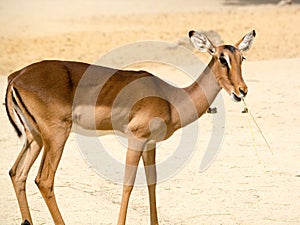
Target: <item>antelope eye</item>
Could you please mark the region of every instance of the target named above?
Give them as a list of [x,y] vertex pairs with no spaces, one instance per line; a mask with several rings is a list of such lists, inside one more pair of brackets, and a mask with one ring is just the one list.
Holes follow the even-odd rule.
[[246,60],[246,58],[242,56],[242,61]]
[[227,61],[224,57],[220,57],[219,60],[222,65],[227,66]]

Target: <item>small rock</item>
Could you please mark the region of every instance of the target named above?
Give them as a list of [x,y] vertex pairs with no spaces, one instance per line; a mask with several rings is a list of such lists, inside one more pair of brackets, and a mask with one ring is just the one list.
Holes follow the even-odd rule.
[[281,0],[278,4],[279,6],[290,5],[294,2],[291,0]]

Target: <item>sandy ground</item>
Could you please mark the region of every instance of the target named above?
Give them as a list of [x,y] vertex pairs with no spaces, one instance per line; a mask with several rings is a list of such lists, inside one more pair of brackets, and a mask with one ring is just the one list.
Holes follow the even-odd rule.
[[[163,41],[175,43],[191,29],[216,30],[226,42],[233,43],[252,29],[256,29],[258,35],[250,52],[245,55],[247,59],[243,66],[244,76],[250,90],[247,100],[249,107],[271,145],[274,155],[270,153],[253,122],[248,122],[249,114],[241,114],[244,105],[232,102],[224,91],[223,95],[226,109],[226,128],[225,137],[217,159],[209,169],[203,173],[199,173],[199,166],[211,133],[211,115],[205,114],[199,121],[201,131],[195,153],[178,174],[164,182],[159,183],[157,188],[158,210],[160,224],[212,224],[239,224],[243,225],[276,224],[293,225],[300,224],[300,140],[299,97],[300,47],[299,39],[300,7],[296,4],[285,8],[272,5],[253,5],[256,1],[213,1],[159,1],[89,1],[76,1],[71,4],[66,0],[43,3],[39,1],[22,2],[5,0],[0,2],[0,75],[0,90],[1,102],[4,102],[6,76],[12,72],[29,64],[44,59],[61,59],[94,62],[101,56],[120,46],[146,40]],[[55,186],[58,202],[66,224],[116,224],[121,196],[122,187],[99,176],[82,159],[75,136],[71,134],[57,173]],[[20,215],[12,185],[8,173],[22,145],[9,123],[3,105],[0,110],[0,146],[2,154],[0,161],[0,225],[20,224]],[[27,185],[29,204],[35,224],[54,224],[37,188],[33,182],[39,165],[39,157],[29,175]],[[147,191],[145,187],[136,187],[133,192],[128,210],[128,224],[149,224]],[[133,67],[146,69],[163,78],[183,86],[192,80],[174,67],[150,63]],[[158,148],[157,159],[159,163],[170,156],[180,140],[180,131]],[[112,155],[121,162],[124,158],[125,151],[114,137],[108,136],[101,139]],[[196,54],[206,62],[209,58],[204,54]]]

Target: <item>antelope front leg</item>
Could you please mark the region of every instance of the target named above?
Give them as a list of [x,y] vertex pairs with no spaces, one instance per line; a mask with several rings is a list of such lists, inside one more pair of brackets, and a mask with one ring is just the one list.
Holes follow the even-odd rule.
[[158,225],[157,211],[156,202],[156,190],[157,176],[156,167],[155,156],[156,150],[155,143],[153,147],[152,145],[147,146],[147,150],[142,153],[142,157],[144,165],[146,176],[148,187],[149,196],[150,208],[150,219],[151,225]]
[[120,212],[119,214],[118,225],[125,225],[128,205],[129,200],[131,192],[133,188],[137,171],[137,169],[142,152],[142,150],[133,150],[129,148],[128,148],[126,156],[126,162],[124,179],[123,184],[123,190],[121,204]]

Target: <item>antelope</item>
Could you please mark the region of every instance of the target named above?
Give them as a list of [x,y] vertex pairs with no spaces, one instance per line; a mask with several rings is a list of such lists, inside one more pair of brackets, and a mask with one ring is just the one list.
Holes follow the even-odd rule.
[[204,34],[194,31],[189,31],[189,37],[195,48],[203,52],[208,52],[212,58],[208,65],[196,80],[190,85],[184,88],[176,87],[145,71],[120,70],[78,62],[64,61],[43,61],[32,64],[14,73],[9,76],[5,100],[6,109],[9,120],[16,131],[19,137],[24,137],[25,141],[20,153],[9,172],[18,202],[22,219],[22,225],[33,225],[26,195],[26,181],[29,170],[43,148],[42,160],[35,181],[56,225],[65,224],[56,202],[54,191],[54,180],[56,171],[64,149],[65,144],[70,132],[77,132],[73,127],[78,126],[81,130],[94,131],[119,131],[128,138],[128,148],[126,154],[126,160],[122,196],[118,221],[118,225],[125,225],[127,211],[130,195],[133,189],[137,168],[141,157],[144,164],[149,195],[150,213],[150,225],[158,225],[156,201],[156,190],[157,176],[155,163],[156,143],[167,139],[177,130],[196,120],[204,114],[222,88],[229,94],[234,101],[239,101],[246,96],[248,89],[242,77],[241,65],[244,58],[242,52],[249,50],[256,35],[254,29],[233,45],[225,45],[215,46]]

